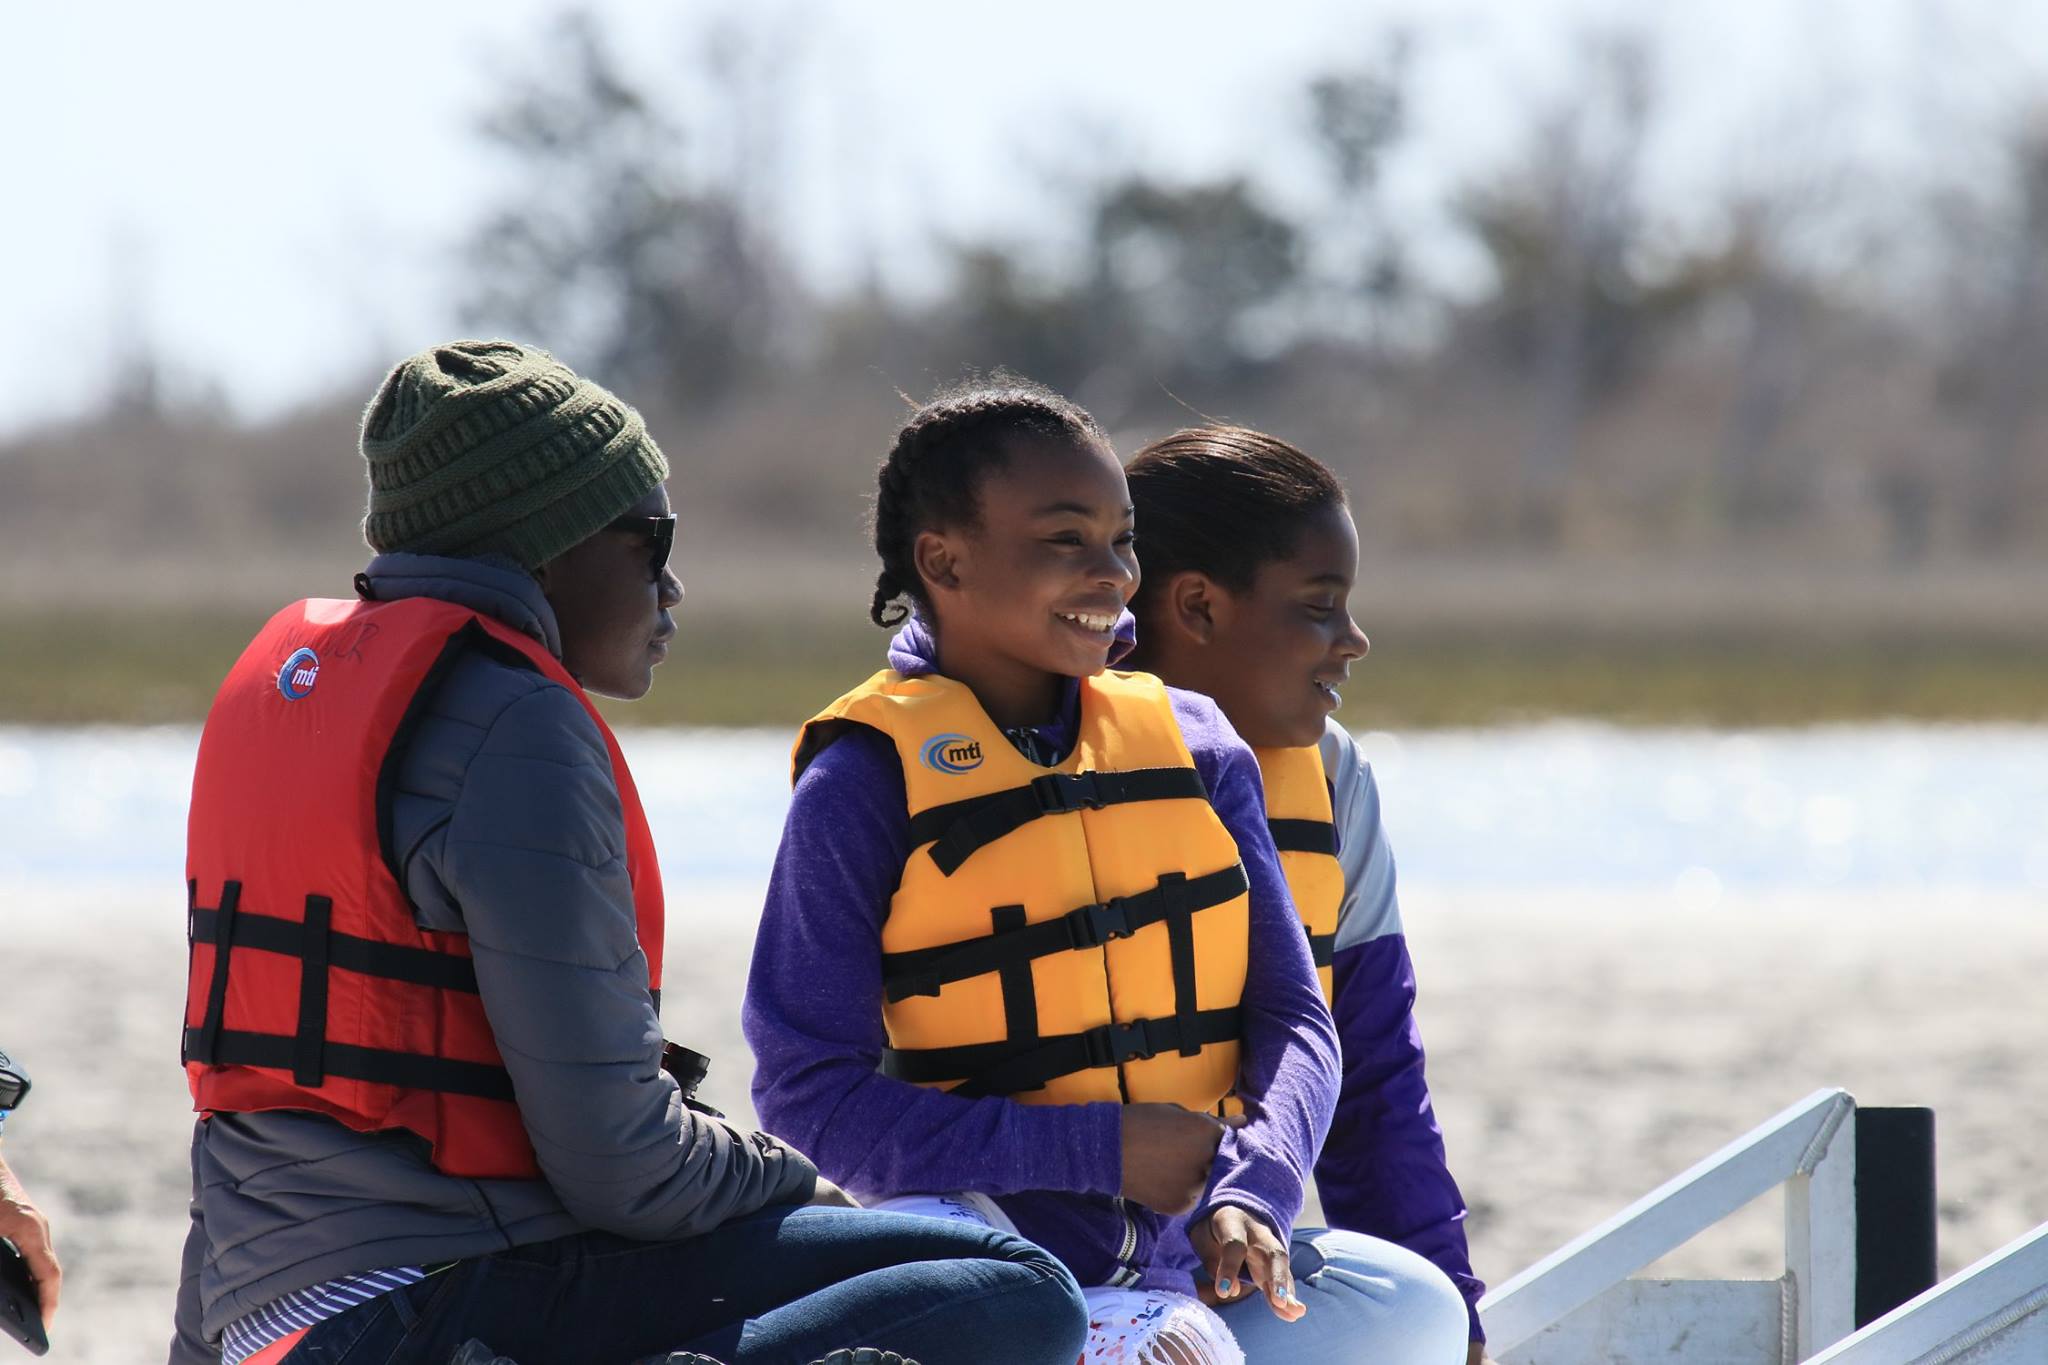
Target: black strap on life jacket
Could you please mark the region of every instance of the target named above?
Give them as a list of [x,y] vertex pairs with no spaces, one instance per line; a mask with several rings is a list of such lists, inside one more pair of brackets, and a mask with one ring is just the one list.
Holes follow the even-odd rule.
[[[891,1003],[915,995],[937,995],[945,983],[998,972],[1005,1009],[1006,1036],[999,1042],[941,1048],[884,1050],[882,1073],[918,1083],[962,1082],[952,1092],[965,1096],[1004,1095],[1038,1089],[1058,1077],[1092,1068],[1121,1065],[1171,1050],[1191,1058],[1207,1046],[1239,1037],[1240,1009],[1198,1010],[1194,917],[1199,911],[1231,902],[1249,890],[1241,863],[1191,879],[1179,872],[1164,874],[1152,890],[1084,907],[1052,920],[1026,925],[1022,906],[997,907],[991,914],[995,932],[982,938],[884,957],[885,990]],[[1097,949],[1162,921],[1167,929],[1175,1008],[1171,1015],[1048,1037],[1040,1036],[1032,960],[1062,952]]]
[[1338,854],[1335,826],[1331,821],[1300,819],[1269,819],[1267,823],[1278,851],[1318,854],[1334,857]]
[[931,843],[929,854],[944,876],[951,876],[975,852],[1041,817],[1134,802],[1188,798],[1205,800],[1208,792],[1193,767],[1168,767],[1111,772],[1047,773],[1024,785],[927,809],[910,818],[911,846]]
[[[456,954],[381,942],[331,930],[331,898],[308,894],[302,922],[239,911],[241,883],[228,880],[218,910],[196,905],[197,881],[188,884],[190,942],[214,944],[215,955],[206,1011],[199,1026],[184,1031],[184,1061],[206,1065],[262,1067],[292,1072],[294,1084],[315,1089],[329,1077],[508,1101],[514,1099],[510,1077],[502,1066],[335,1042],[325,1037],[329,973],[335,969],[432,988],[477,993],[472,961]],[[223,1028],[229,961],[235,949],[257,950],[300,959],[299,1007],[295,1033],[277,1034]]]
[[[326,1041],[321,1045],[323,1076],[508,1102],[515,1099],[509,1075],[502,1067],[427,1055],[356,1046]],[[189,1059],[215,1065],[255,1067],[294,1071],[300,1056],[299,1040],[294,1037],[223,1029],[211,1057],[193,1056]],[[188,1030],[188,1040],[196,1030]]]
[[[1005,1039],[1019,1048],[1038,1041],[1040,1032],[1036,987],[1030,958],[1016,958],[999,967],[999,983],[1005,1014]],[[995,906],[991,911],[991,923],[997,935],[1009,935],[1027,928],[1026,909],[1022,905]]]
[[936,996],[947,983],[1030,964],[1035,959],[1067,951],[1093,949],[1134,934],[1146,926],[1229,902],[1248,891],[1248,881],[1241,863],[1191,879],[1180,873],[1166,873],[1151,890],[1081,907],[1061,916],[1030,925],[1023,923],[1021,907],[1007,928],[1000,916],[993,934],[930,948],[885,954],[882,959],[883,983],[891,1004],[913,996]]
[[885,1049],[881,1065],[882,1074],[914,1083],[928,1084],[963,1081],[950,1092],[967,1097],[1015,1094],[1037,1089],[1062,1076],[1094,1068],[1117,1066],[1172,1051],[1189,1056],[1207,1046],[1236,1040],[1241,1034],[1241,1006],[1103,1025],[1077,1033],[1038,1038],[1021,1050],[1008,1041],[943,1048],[910,1050]]
[[[1277,851],[1325,855],[1333,858],[1339,855],[1335,827],[1331,821],[1281,818],[1267,820]],[[1307,934],[1313,962],[1317,968],[1331,966],[1334,956],[1335,932],[1327,934]]]
[[[449,953],[382,942],[329,931],[323,922],[316,930],[310,915],[306,924],[271,916],[242,913],[232,918],[231,947],[254,948],[289,956],[305,956],[309,938],[322,938],[328,965],[364,975],[474,994],[477,990],[473,964],[469,958]],[[196,907],[189,918],[192,942],[219,945],[223,940],[221,927],[230,923],[223,913]],[[308,897],[309,904],[316,901],[332,909],[327,897]],[[216,957],[216,975],[221,974],[220,962],[228,956],[224,951]],[[239,894],[239,883],[226,883]]]
[[[211,1056],[220,1033],[228,981],[228,950],[223,947],[217,949],[211,973],[207,1004],[195,1042],[193,1033],[188,1029],[184,1047],[185,1061],[193,1060],[195,1051],[202,1062]],[[241,884],[234,879],[224,883],[220,905],[217,909],[204,912],[225,929],[227,935],[231,940],[237,920]],[[197,882],[188,880],[188,925],[202,913],[196,905]],[[189,942],[199,941],[188,930]]]

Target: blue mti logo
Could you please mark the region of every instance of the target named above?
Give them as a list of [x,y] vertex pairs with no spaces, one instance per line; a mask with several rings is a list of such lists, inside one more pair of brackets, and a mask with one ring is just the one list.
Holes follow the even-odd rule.
[[980,742],[964,734],[949,733],[935,736],[925,742],[920,751],[920,760],[924,766],[941,773],[957,775],[978,768],[984,760]]
[[311,648],[299,648],[285,662],[277,675],[277,687],[283,697],[291,702],[302,699],[312,691],[317,681],[320,664],[317,654]]

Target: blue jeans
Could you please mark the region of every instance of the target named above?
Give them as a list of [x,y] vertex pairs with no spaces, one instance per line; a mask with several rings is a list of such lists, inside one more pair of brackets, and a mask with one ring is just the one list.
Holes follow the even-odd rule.
[[316,1325],[287,1358],[290,1365],[443,1365],[472,1336],[521,1365],[620,1365],[669,1351],[698,1351],[734,1365],[802,1365],[841,1347],[870,1346],[896,1351],[927,1365],[986,1361],[999,1365],[1073,1365],[1086,1335],[1086,1310],[1073,1278],[1054,1258],[1026,1240],[992,1229],[874,1211],[777,1207],[742,1218],[689,1241],[654,1243],[591,1232],[475,1258]]
[[1467,1355],[1470,1324],[1464,1301],[1449,1278],[1428,1260],[1395,1244],[1358,1233],[1317,1229],[1297,1229],[1289,1247],[1298,1296],[1309,1311],[1299,1322],[1288,1324],[1271,1313],[1261,1294],[1241,1299],[1218,1310],[1240,1345],[1248,1365],[1350,1365],[1362,1361],[1420,1365],[1463,1365]]

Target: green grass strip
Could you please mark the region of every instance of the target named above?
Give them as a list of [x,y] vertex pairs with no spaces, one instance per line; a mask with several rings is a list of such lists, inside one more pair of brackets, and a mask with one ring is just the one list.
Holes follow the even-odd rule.
[[[1372,657],[1355,669],[1342,718],[1353,727],[1404,728],[1482,725],[1554,717],[1580,717],[1644,725],[1767,726],[1873,720],[2048,722],[2048,642],[1938,637],[1923,630],[1886,639],[1757,633],[1655,638],[1551,632],[1515,637],[1469,630],[1378,632]],[[220,678],[265,616],[261,610],[213,610],[181,615],[97,610],[0,614],[0,724],[189,723],[201,719]],[[642,703],[605,705],[608,714],[623,724],[791,727],[881,666],[885,633],[854,621],[718,620],[686,616],[676,649]]]

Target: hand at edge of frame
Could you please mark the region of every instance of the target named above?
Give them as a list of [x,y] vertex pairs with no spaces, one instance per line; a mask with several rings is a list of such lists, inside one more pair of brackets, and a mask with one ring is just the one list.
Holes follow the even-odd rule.
[[48,1219],[29,1199],[25,1191],[4,1160],[0,1157],[0,1236],[14,1243],[21,1253],[36,1284],[41,1316],[46,1328],[54,1318],[57,1308],[62,1275],[61,1265],[54,1253]]

